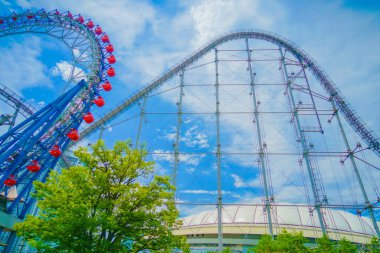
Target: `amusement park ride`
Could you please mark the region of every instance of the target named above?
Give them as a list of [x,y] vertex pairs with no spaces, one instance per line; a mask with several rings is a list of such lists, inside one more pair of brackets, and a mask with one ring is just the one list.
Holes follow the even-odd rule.
[[[13,252],[21,243],[6,221],[24,219],[27,214],[33,213],[35,202],[31,194],[33,190],[33,180],[45,181],[49,171],[55,167],[61,158],[65,162],[65,151],[76,142],[89,136],[141,101],[145,103],[147,98],[164,84],[176,77],[180,77],[179,100],[176,104],[177,121],[172,155],[173,159],[173,184],[178,185],[178,174],[182,154],[180,149],[181,139],[181,129],[186,112],[183,108],[185,102],[183,96],[185,88],[192,86],[185,83],[184,78],[186,72],[208,64],[198,63],[203,59],[212,55],[211,63],[215,65],[212,87],[215,91],[214,115],[215,119],[215,135],[216,145],[209,155],[214,157],[217,177],[218,244],[220,249],[223,244],[221,215],[223,206],[222,175],[223,159],[228,153],[222,148],[221,127],[223,116],[222,97],[221,93],[225,85],[220,70],[225,59],[222,54],[233,50],[222,49],[225,44],[237,41],[242,42],[245,48],[235,51],[242,54],[238,60],[245,63],[244,70],[249,72],[247,84],[252,110],[251,114],[255,132],[257,149],[250,154],[256,157],[263,189],[262,204],[268,223],[268,234],[275,234],[274,200],[269,171],[270,163],[266,162],[273,155],[292,155],[267,151],[268,141],[262,133],[265,125],[260,115],[267,113],[261,109],[265,104],[260,101],[258,94],[263,84],[258,83],[254,63],[259,61],[254,58],[259,50],[251,48],[250,41],[260,41],[271,44],[271,49],[279,55],[270,60],[277,61],[281,75],[284,79],[282,86],[284,95],[289,103],[290,121],[296,136],[298,166],[303,167],[310,195],[307,204],[318,219],[322,233],[328,234],[330,228],[326,227],[326,213],[323,209],[330,206],[315,161],[320,156],[344,158],[349,160],[363,201],[357,205],[350,205],[350,209],[361,209],[366,211],[372,222],[375,233],[380,235],[374,209],[378,202],[369,197],[355,158],[359,148],[353,150],[351,142],[347,138],[340,117],[342,116],[366,144],[365,150],[380,156],[380,143],[374,135],[361,121],[345,101],[335,85],[308,54],[293,43],[282,37],[264,31],[241,31],[229,33],[214,40],[197,51],[137,92],[102,118],[96,121],[91,111],[92,106],[102,107],[106,103],[100,93],[110,91],[113,87],[107,78],[115,76],[115,70],[111,65],[115,63],[114,49],[107,34],[89,19],[66,12],[40,10],[36,12],[27,11],[20,14],[13,13],[5,17],[0,17],[0,38],[25,33],[46,34],[63,41],[70,49],[80,51],[73,55],[74,61],[86,71],[71,78],[78,82],[55,100],[40,110],[36,110],[4,86],[0,86],[0,94],[5,102],[15,108],[15,115],[1,115],[1,125],[10,127],[0,138],[0,197],[3,202],[3,210],[0,214],[0,242],[5,242],[4,252]],[[330,123],[334,119],[341,134],[343,149],[339,154],[326,153],[313,151],[314,147],[309,140],[324,134],[326,128],[322,119],[328,115]],[[320,86],[321,90],[317,92],[312,88],[311,75]],[[319,100],[332,108],[321,113]],[[80,133],[78,129],[83,121],[91,125]],[[15,118],[20,113],[26,118],[15,126]],[[143,116],[144,105],[140,112]]]

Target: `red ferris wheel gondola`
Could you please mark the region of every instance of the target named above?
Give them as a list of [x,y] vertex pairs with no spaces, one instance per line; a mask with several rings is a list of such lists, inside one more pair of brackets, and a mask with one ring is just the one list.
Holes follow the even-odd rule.
[[101,107],[105,105],[105,103],[104,99],[100,96],[98,96],[95,100],[94,98],[94,103],[99,107]]
[[90,20],[89,20],[86,25],[88,28],[92,29],[94,27],[94,23]]
[[112,77],[115,76],[116,72],[115,74],[115,71],[113,67],[110,67],[107,71],[108,76]]
[[9,187],[10,187],[14,186],[17,182],[14,175],[12,173],[9,178],[8,178],[4,181],[4,185],[8,186]]
[[77,141],[79,138],[79,134],[77,130],[77,129],[72,128],[67,134],[67,136],[70,140]]
[[102,42],[107,43],[111,42],[110,41],[109,38],[106,34],[101,37]]
[[112,64],[116,63],[116,59],[114,55],[112,55],[107,58],[107,59],[110,64]]
[[95,34],[99,35],[103,33],[103,32],[100,26],[99,25],[96,29],[95,27]]
[[111,53],[115,50],[114,49],[112,44],[108,44],[105,48],[107,52]]
[[89,112],[84,116],[83,117],[84,121],[87,123],[92,123],[94,120],[94,118],[91,112]]
[[41,168],[41,167],[38,162],[37,160],[32,160],[32,161],[27,167],[28,170],[34,173],[39,171]]
[[84,23],[84,19],[80,14],[79,17],[77,19],[78,22],[82,24]]
[[49,152],[53,157],[59,157],[62,153],[62,152],[59,146],[58,145],[54,145]]
[[107,80],[106,82],[102,84],[102,89],[103,87],[104,91],[109,91],[113,88],[112,87],[111,83]]

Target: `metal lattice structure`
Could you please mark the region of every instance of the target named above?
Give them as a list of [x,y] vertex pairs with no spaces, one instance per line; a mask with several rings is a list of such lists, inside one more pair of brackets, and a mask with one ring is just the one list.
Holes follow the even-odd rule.
[[[376,180],[378,176],[375,164],[380,155],[379,142],[372,131],[368,129],[345,100],[340,91],[318,64],[302,49],[283,37],[263,31],[239,31],[226,34],[210,42],[127,99],[98,121],[82,132],[81,138],[85,138],[100,129],[103,137],[103,130],[110,127],[114,128],[126,121],[138,128],[135,133],[128,133],[128,137],[136,138],[136,144],[143,142],[141,138],[148,141],[147,148],[151,150],[152,159],[172,167],[171,175],[176,188],[179,208],[189,205],[216,205],[218,214],[218,251],[223,248],[223,206],[234,205],[230,198],[226,201],[223,187],[228,169],[227,162],[233,163],[233,156],[245,156],[244,161],[254,158],[257,163],[250,165],[251,169],[259,171],[254,176],[260,179],[260,187],[254,189],[261,192],[261,204],[253,202],[240,204],[262,206],[267,224],[267,233],[274,235],[281,230],[276,213],[276,206],[293,205],[281,203],[281,187],[273,185],[273,180],[280,181],[280,185],[297,184],[297,188],[304,188],[305,200],[298,200],[298,204],[305,204],[310,211],[311,222],[322,235],[334,232],[333,220],[329,215],[329,208],[342,208],[361,215],[365,213],[370,218],[373,231],[369,234],[380,235],[375,211],[378,207],[379,194]],[[195,198],[185,201],[180,197],[189,192],[203,193],[198,189],[182,189],[190,177],[204,185],[211,184],[209,175],[203,181],[199,176],[186,174],[189,167],[189,157],[204,161],[212,158],[214,162],[207,165],[198,164],[193,170],[203,173],[207,166],[215,168],[213,184],[217,196],[214,201],[198,202]],[[251,116],[246,122],[253,122],[251,133],[254,142],[241,138],[242,143],[247,143],[251,148],[237,147],[235,152],[227,140],[228,124],[236,135],[243,135],[232,119],[225,121],[229,114],[236,117]],[[195,119],[214,128],[203,127],[213,147],[208,149],[186,143],[186,136],[192,131],[184,129],[186,120],[190,121]],[[281,149],[276,147],[274,137],[265,135],[266,129],[276,126],[267,122],[277,122],[284,114],[287,118],[277,130],[282,136],[293,135],[292,146]],[[159,127],[169,138],[173,148],[164,147],[162,137],[156,147],[143,128],[155,129]],[[347,181],[336,183],[336,192],[329,190],[333,188],[327,177],[329,167],[335,178],[337,173],[347,174]],[[281,108],[276,107],[276,101],[263,101],[268,94],[263,89],[269,89],[281,104]],[[240,183],[244,178],[235,171],[234,177],[237,187],[246,187],[247,183]],[[128,110],[133,116],[116,123],[110,123]],[[276,168],[286,178],[279,180],[273,172],[273,163],[285,169]],[[249,103],[248,110],[230,111],[240,103],[245,106]],[[230,92],[234,102],[226,102],[226,91]],[[351,198],[345,200],[342,192],[351,192]],[[365,154],[374,155],[368,160],[360,156]],[[166,106],[159,107],[158,95]],[[362,147],[354,141],[363,141],[367,147]],[[223,69],[229,71],[230,76],[223,74]],[[294,162],[279,162],[279,158]],[[190,103],[185,101],[197,101],[200,105]],[[299,168],[298,176],[293,168]],[[333,195],[340,195],[340,201]],[[155,120],[153,116],[159,116],[159,120]],[[265,69],[263,75],[258,72]],[[285,123],[291,123],[291,129]],[[203,192],[215,193],[211,190]]]
[[[95,26],[91,20],[86,20],[80,15],[73,16],[70,12],[61,13],[56,10],[49,12],[42,10],[35,12],[27,11],[21,14],[14,13],[5,17],[0,17],[0,37],[29,33],[47,35],[57,39],[69,48],[72,55],[72,66],[70,75],[64,88],[65,92],[58,98],[34,114],[33,107],[25,106],[22,100],[8,89],[3,86],[0,90],[3,100],[25,116],[25,120],[13,128],[17,112],[11,118],[11,129],[0,137],[0,188],[1,196],[5,201],[4,212],[3,216],[12,220],[12,216],[22,219],[31,211],[35,201],[31,194],[33,190],[33,182],[37,180],[44,181],[48,175],[50,170],[55,167],[63,151],[65,151],[70,141],[68,133],[77,129],[101,92],[105,89],[102,83],[107,82],[107,76],[115,75],[114,69],[110,66],[115,62],[112,54],[113,48],[108,39],[99,26]],[[4,252],[11,252],[17,245],[17,239],[14,232],[1,228],[1,239],[7,243]],[[27,167],[32,164],[37,164],[37,167]],[[8,120],[5,114],[4,121]]]
[[17,118],[20,114],[25,118],[26,118],[32,115],[36,110],[32,105],[23,99],[14,92],[8,88],[3,84],[0,83],[0,100],[9,105],[13,110],[12,114],[3,114],[1,115],[0,126],[7,125],[9,131],[15,125]]

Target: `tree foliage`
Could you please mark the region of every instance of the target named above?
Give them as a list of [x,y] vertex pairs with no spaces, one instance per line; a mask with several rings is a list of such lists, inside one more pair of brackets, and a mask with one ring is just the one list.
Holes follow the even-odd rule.
[[302,232],[297,232],[291,233],[285,230],[283,230],[277,235],[276,239],[272,239],[272,237],[268,235],[263,235],[258,244],[254,249],[254,253],[260,253],[281,252],[290,252],[295,253],[308,252],[308,248],[304,245],[308,240],[304,238]]
[[138,252],[146,249],[152,252],[169,252],[173,249],[189,250],[184,238],[174,236],[170,230],[180,225],[178,219],[179,213],[175,206],[173,188],[168,177],[152,176],[154,163],[145,160],[147,152],[143,150],[134,150],[129,147],[129,142],[117,142],[113,149],[107,149],[103,141],[99,141],[91,146],[92,152],[85,148],[80,148],[74,152],[84,166],[76,166],[62,170],[62,174],[52,171],[45,183],[38,182],[34,184],[36,191],[34,195],[38,200],[39,216],[28,216],[25,221],[16,225],[16,229],[19,236],[23,236],[29,243],[41,252],[74,252],[78,253],[97,252]]
[[[317,244],[316,248],[308,248],[304,245],[310,241],[303,236],[302,232],[298,232],[291,233],[284,230],[277,235],[275,239],[268,235],[263,235],[260,240],[257,246],[253,248],[251,252],[260,253],[273,253],[280,252],[299,253],[303,252],[318,253],[353,253],[358,252],[357,247],[351,242],[344,238],[337,242],[337,243],[330,240],[326,234],[316,240]],[[367,247],[375,251],[368,251],[371,252],[375,252],[377,253],[376,249],[379,249],[379,241],[374,237],[371,242]]]
[[372,236],[371,242],[367,245],[366,246],[366,252],[375,253],[380,253],[380,239],[374,236],[373,238]]

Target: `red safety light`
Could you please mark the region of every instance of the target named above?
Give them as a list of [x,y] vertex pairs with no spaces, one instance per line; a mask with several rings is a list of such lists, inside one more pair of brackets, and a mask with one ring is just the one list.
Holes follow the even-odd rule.
[[110,91],[112,88],[112,86],[110,82],[108,81],[106,81],[106,82],[102,84],[102,86],[105,92],[106,91]]
[[107,52],[112,53],[114,50],[113,46],[111,45],[113,44],[108,44],[105,48]]
[[35,16],[31,15],[27,15],[28,20],[29,19],[31,19]]
[[17,182],[15,179],[15,177],[12,173],[9,178],[4,181],[4,184],[9,187],[10,187],[14,186]]
[[39,171],[41,168],[37,160],[32,160],[32,161],[27,167],[28,170],[34,173]]
[[91,112],[89,112],[84,116],[83,117],[84,121],[87,123],[92,123],[94,120],[94,118]]
[[107,71],[108,76],[112,77],[115,76],[116,72],[115,74],[115,71],[113,67],[110,67]]
[[95,32],[98,36],[99,35],[103,33],[101,28],[99,25],[96,29],[95,27]]
[[88,28],[92,29],[94,27],[94,23],[90,20],[89,20],[86,25],[87,25]]
[[97,99],[94,100],[94,103],[99,107],[101,107],[105,105],[105,103],[104,99],[100,96],[98,96]]
[[111,56],[107,58],[108,62],[111,64],[112,64],[116,63],[116,59],[114,55],[111,55]]
[[73,128],[67,133],[67,137],[71,140],[76,141],[79,139],[79,134],[77,130]]
[[80,14],[79,17],[77,19],[78,22],[82,24],[84,23],[84,19]]
[[69,19],[73,19],[73,14],[72,16],[71,12],[68,12],[67,16]]
[[12,19],[14,21],[18,20],[17,19],[17,16],[13,16]]
[[4,20],[0,20],[0,24],[3,24],[4,22]]
[[59,146],[58,145],[54,145],[50,151],[49,152],[51,155],[55,157],[59,157],[62,153],[62,151],[61,151]]
[[106,43],[110,42],[109,38],[106,34],[101,37],[102,42]]

